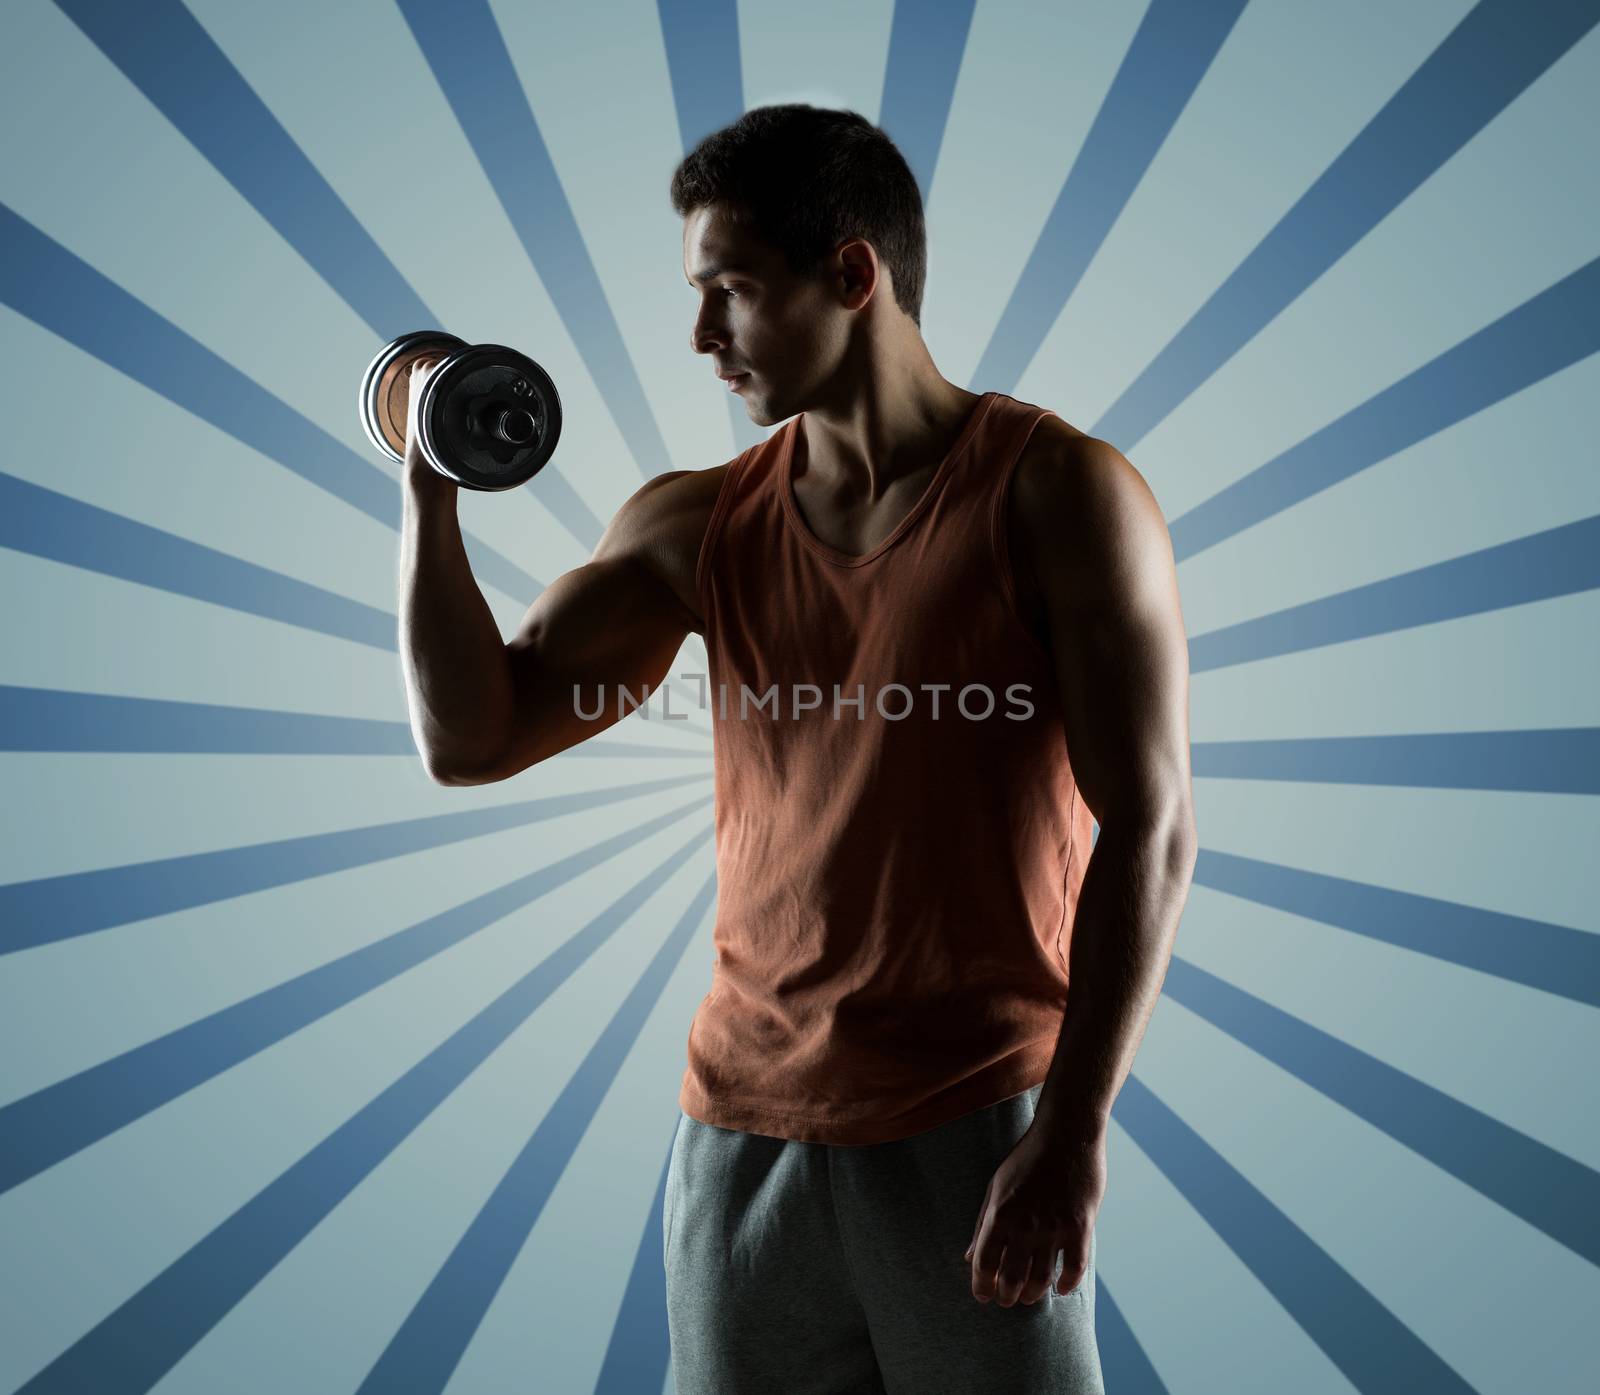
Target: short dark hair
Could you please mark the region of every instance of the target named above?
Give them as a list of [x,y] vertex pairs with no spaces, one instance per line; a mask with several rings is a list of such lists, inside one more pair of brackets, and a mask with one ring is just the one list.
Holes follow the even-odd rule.
[[857,113],[799,103],[755,107],[729,125],[705,137],[679,164],[671,178],[670,197],[681,218],[706,205],[719,204],[736,220],[783,253],[793,274],[807,278],[842,241],[858,237],[870,242],[891,273],[895,302],[919,326],[927,256],[922,195],[905,159],[886,133]]

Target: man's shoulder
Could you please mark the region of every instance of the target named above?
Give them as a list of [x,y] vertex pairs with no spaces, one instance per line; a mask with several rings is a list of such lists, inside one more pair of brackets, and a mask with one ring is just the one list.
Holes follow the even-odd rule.
[[1014,489],[1042,504],[1050,496],[1064,503],[1075,494],[1087,494],[1127,484],[1130,476],[1139,473],[1112,444],[1079,429],[1052,412],[1041,417],[1025,444],[1017,462]]
[[624,506],[649,514],[664,513],[713,505],[727,472],[733,463],[729,461],[718,465],[704,468],[671,470],[660,473],[645,481]]
[[1131,514],[1145,514],[1156,505],[1144,477],[1113,444],[1082,431],[1052,413],[1041,418],[1019,456],[1011,492],[1011,515],[1027,528],[1048,530],[1048,537],[1059,539],[1066,533],[1103,533]]
[[1007,508],[1010,538],[1025,571],[1038,578],[1054,574],[1060,583],[1080,589],[1115,570],[1119,555],[1136,553],[1154,538],[1166,539],[1165,519],[1145,478],[1113,444],[1077,429],[1053,414],[1041,418],[1018,459]]
[[629,545],[692,533],[697,526],[702,532],[716,501],[727,472],[733,461],[710,467],[666,471],[653,476],[640,485],[618,509],[606,531],[606,540],[614,544]]
[[698,618],[694,579],[700,551],[722,484],[733,460],[713,467],[665,471],[646,480],[617,510],[595,550],[595,558],[624,556],[645,567],[668,586],[687,610]]

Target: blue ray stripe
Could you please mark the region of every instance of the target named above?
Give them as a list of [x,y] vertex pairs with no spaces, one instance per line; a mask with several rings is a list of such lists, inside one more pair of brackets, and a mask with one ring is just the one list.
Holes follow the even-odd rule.
[[[627,995],[363,1381],[356,1395],[442,1394],[468,1346],[645,1025],[715,897],[715,874],[706,882]],[[655,1276],[664,1293],[664,1281],[659,1270]]]
[[[657,6],[682,145],[686,154],[705,136],[738,118],[745,110],[737,4],[735,0],[658,0]],[[736,451],[741,453],[765,438],[744,411],[740,398],[724,390],[720,390],[728,413]]]
[[1181,562],[1532,385],[1600,350],[1600,258],[1595,259],[1271,460],[1238,479],[1175,520],[1170,529],[1176,559]]
[[670,1361],[670,1344],[665,1292],[664,1219],[665,1191],[676,1133],[671,1135],[659,1172],[652,1204],[594,1388],[594,1395],[659,1395],[664,1386]]
[[1189,643],[1191,673],[1196,673],[1585,591],[1600,586],[1600,515],[1596,515],[1192,637]]
[[[0,205],[0,301],[35,323],[397,533],[401,523],[399,487],[381,468],[360,456],[4,205]],[[544,587],[523,569],[470,534],[463,535],[475,575],[516,599],[538,594]]]
[[1193,774],[1206,777],[1589,794],[1600,794],[1600,728],[1547,729],[1203,742],[1192,746]]
[[415,740],[408,723],[49,689],[0,686],[0,750],[11,752],[85,752],[118,753],[380,755],[417,756]]
[[178,0],[146,0],[134,7],[111,0],[55,0],[62,11],[385,342],[404,332],[441,323],[195,17]]
[[1600,1007],[1600,935],[1569,927],[1204,848],[1199,853],[1193,879],[1196,884],[1330,926],[1595,1007]]
[[460,943],[712,802],[700,797],[461,904],[409,926],[21,1098],[0,1109],[0,1195],[9,1190]]
[[915,4],[897,0],[893,14],[878,125],[895,141],[917,181],[925,205],[929,199],[938,158],[969,33],[974,7],[973,0],[919,0]]
[[13,550],[385,650],[397,649],[398,620],[396,615],[0,471],[0,546]]
[[1399,1390],[1426,1391],[1431,1395],[1476,1395],[1471,1386],[1394,1314],[1205,1141],[1133,1074],[1129,1076],[1113,1108],[1114,1117],[1211,1227],[1358,1390],[1376,1395]]
[[657,5],[682,146],[686,152],[709,134],[736,119],[745,110],[737,0],[659,0]]
[[553,457],[534,478],[525,482],[520,488],[533,496],[570,535],[592,554],[603,533],[605,525],[576,490],[564,472],[565,467]]
[[1590,30],[1600,19],[1594,0],[1481,0],[1297,201],[1095,424],[1091,433],[1130,450]]
[[1242,12],[1245,0],[1152,0],[1095,118],[969,384],[1012,388],[1022,377]]
[[16,1395],[49,1395],[68,1390],[94,1390],[99,1395],[128,1395],[149,1390],[275,1267],[607,941],[712,834],[709,826],[671,854],[490,1004],[22,1386]]
[[1106,1390],[1115,1390],[1118,1395],[1170,1395],[1105,1282],[1096,1276],[1096,1328]]
[[[419,756],[409,723],[243,707],[0,685],[0,751],[135,753]],[[612,740],[597,735],[551,757],[704,759],[704,746],[676,747]]]
[[616,802],[703,781],[707,776],[694,774],[443,814],[0,885],[0,954],[11,953],[138,921],[521,826],[544,818],[601,807]]
[[[136,9],[107,0],[55,0],[74,22],[328,284],[386,342],[403,333],[441,324],[206,31],[177,0],[152,0]],[[592,549],[603,526],[553,462],[539,474],[535,496],[579,543]]]
[[612,413],[643,478],[672,467],[666,447],[538,125],[486,0],[461,0],[447,7],[416,0],[398,0],[399,6],[556,309]]
[[1199,1016],[1583,1258],[1600,1265],[1600,1174],[1582,1163],[1175,955],[1170,963],[1163,991]]

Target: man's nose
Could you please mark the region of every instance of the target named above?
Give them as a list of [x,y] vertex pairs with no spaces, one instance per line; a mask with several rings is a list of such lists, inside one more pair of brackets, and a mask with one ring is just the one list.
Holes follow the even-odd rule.
[[725,347],[727,342],[725,330],[709,316],[703,316],[696,320],[691,330],[691,349],[697,353],[709,353],[720,347]]

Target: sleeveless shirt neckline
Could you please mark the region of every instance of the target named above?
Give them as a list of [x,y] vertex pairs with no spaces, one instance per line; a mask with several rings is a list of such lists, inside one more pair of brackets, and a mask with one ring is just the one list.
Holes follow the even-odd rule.
[[857,555],[848,554],[825,543],[812,532],[801,515],[793,484],[793,464],[794,444],[803,413],[789,424],[777,461],[778,492],[788,524],[803,545],[828,562],[843,567],[856,567],[873,561],[896,544],[932,502],[959,458],[967,449],[999,393],[985,392],[974,406],[962,430],[920,496],[888,536],[866,553]]

